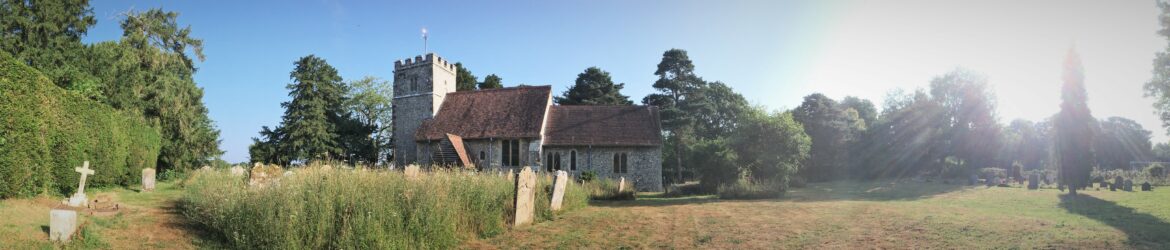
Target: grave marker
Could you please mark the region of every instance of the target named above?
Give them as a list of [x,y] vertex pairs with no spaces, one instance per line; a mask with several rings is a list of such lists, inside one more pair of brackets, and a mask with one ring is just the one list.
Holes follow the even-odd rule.
[[620,177],[619,182],[618,188],[618,192],[620,193],[625,191],[626,182],[624,177]]
[[1031,174],[1033,175],[1029,175],[1027,188],[1031,190],[1035,190],[1038,189],[1039,185],[1040,179],[1038,174]]
[[404,172],[405,177],[409,179],[417,179],[420,173],[420,169],[419,166],[415,165],[412,164],[405,167]]
[[88,204],[88,199],[84,191],[87,176],[95,174],[95,171],[89,168],[89,163],[85,160],[82,167],[75,168],[76,172],[80,173],[80,177],[79,184],[77,191],[73,196],[69,198],[68,205],[74,207],[86,207]]
[[1143,182],[1145,183],[1141,184],[1141,190],[1144,191],[1152,191],[1152,187],[1150,183],[1148,182]]
[[515,213],[513,226],[516,227],[532,223],[534,218],[534,210],[536,182],[536,177],[530,167],[524,167],[517,176],[515,183],[515,196],[514,201]]
[[234,176],[242,176],[246,174],[246,170],[240,166],[233,166],[230,170],[231,174]]
[[49,235],[50,241],[69,242],[74,234],[77,230],[79,225],[77,211],[65,209],[52,209],[50,212],[50,222]]
[[1124,183],[1124,191],[1128,191],[1132,192],[1133,190],[1133,184],[1132,180],[1128,180],[1127,178]]
[[553,192],[552,199],[551,197],[550,207],[552,211],[557,211],[561,210],[564,196],[567,187],[568,177],[567,172],[560,170],[556,171],[556,177],[554,181]]
[[142,188],[143,192],[154,191],[156,184],[156,173],[155,169],[151,168],[144,168],[142,171],[142,183],[143,187]]

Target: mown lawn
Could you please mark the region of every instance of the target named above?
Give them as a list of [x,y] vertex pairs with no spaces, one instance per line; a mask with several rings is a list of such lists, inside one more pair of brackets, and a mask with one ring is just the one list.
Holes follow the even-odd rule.
[[591,207],[561,217],[557,220],[520,229],[492,238],[467,244],[468,248],[712,248],[787,248],[837,249],[908,248],[982,249],[990,248],[1061,249],[1170,249],[1170,187],[1156,188],[1154,192],[1119,192],[1089,190],[1076,197],[1070,197],[1055,189],[1029,190],[1023,188],[975,187],[936,183],[888,182],[848,182],[821,183],[790,191],[784,199],[749,201],[724,201],[708,196],[677,198],[644,197],[636,201],[612,202],[594,202]]

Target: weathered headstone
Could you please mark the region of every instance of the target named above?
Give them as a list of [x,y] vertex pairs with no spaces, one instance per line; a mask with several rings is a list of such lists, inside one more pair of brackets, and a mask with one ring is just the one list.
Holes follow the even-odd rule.
[[142,171],[142,191],[145,192],[154,190],[156,185],[156,173],[155,169],[151,168],[143,168]]
[[1141,190],[1144,191],[1152,191],[1152,186],[1149,182],[1145,182],[1141,184]]
[[404,172],[405,177],[409,179],[417,179],[420,173],[420,169],[419,166],[415,165],[412,164],[405,167]]
[[1099,187],[1102,188],[1108,188],[1109,184],[1104,178],[1099,182]]
[[50,241],[69,242],[74,234],[77,230],[79,225],[79,219],[77,211],[66,209],[52,209],[50,212],[50,222],[49,235]]
[[263,165],[258,163],[255,167],[253,167],[249,176],[249,186],[263,187],[267,185],[271,182],[277,182],[282,175],[284,171],[278,166],[274,165]]
[[568,179],[568,175],[566,171],[557,170],[555,178],[553,188],[553,193],[550,204],[550,209],[553,211],[557,211],[561,210],[564,196],[567,186]]
[[200,170],[204,171],[208,171],[212,170],[210,166],[205,165],[201,167]]
[[514,226],[520,226],[532,223],[534,218],[534,210],[536,182],[536,177],[534,172],[528,167],[524,167],[517,176],[515,183],[515,193],[514,208],[515,206]]
[[1124,190],[1127,191],[1133,191],[1133,184],[1132,180],[1127,179],[1124,183]]
[[1114,183],[1110,183],[1109,186],[1110,191],[1117,191],[1118,187],[1119,189],[1120,184]]
[[1033,175],[1029,175],[1027,188],[1031,190],[1035,190],[1038,189],[1039,185],[1040,179],[1038,174],[1031,174]]
[[234,166],[230,169],[231,175],[236,176],[242,176],[246,174],[246,170],[242,167],[240,166]]
[[626,182],[624,177],[620,177],[618,185],[618,192],[620,193],[625,191]]
[[85,160],[82,167],[75,168],[76,172],[80,173],[80,177],[79,184],[77,191],[73,196],[69,198],[68,205],[74,207],[86,207],[88,204],[88,198],[85,193],[85,185],[88,175],[92,175],[95,174],[95,171],[89,168],[89,163]]

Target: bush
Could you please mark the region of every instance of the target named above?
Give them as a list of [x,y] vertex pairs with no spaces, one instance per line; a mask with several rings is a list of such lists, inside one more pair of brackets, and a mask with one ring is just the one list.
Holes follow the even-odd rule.
[[[500,234],[507,230],[513,211],[513,184],[504,178],[492,175],[440,171],[425,173],[418,179],[408,180],[399,171],[327,170],[311,168],[297,170],[295,174],[283,178],[278,184],[262,188],[249,188],[242,179],[221,170],[193,172],[179,206],[184,215],[222,238],[230,248],[257,249],[387,249],[454,248],[463,240],[476,237],[484,238]],[[539,177],[536,202],[537,221],[550,220],[554,215],[547,211],[549,203],[547,179]],[[570,183],[565,195],[564,212],[584,206],[588,203],[586,190]]]
[[74,192],[79,174],[72,170],[82,165],[83,161],[89,161],[96,174],[88,178],[87,186],[132,185],[140,182],[141,169],[155,167],[161,147],[159,131],[136,114],[125,114],[103,104],[69,92],[57,86],[39,72],[0,51],[0,135],[3,145],[0,149],[0,198],[28,196],[40,193],[53,193],[66,194]]
[[994,177],[1006,178],[1007,174],[1005,170],[1004,169],[996,168],[983,168],[979,170],[979,173],[980,177],[989,180],[996,178]]
[[597,175],[595,171],[591,170],[587,170],[587,171],[582,172],[579,178],[580,183],[581,182],[589,182],[595,180]]
[[1147,173],[1151,176],[1155,178],[1165,178],[1166,176],[1166,169],[1163,165],[1159,164],[1151,164],[1146,170]]
[[718,192],[719,199],[764,199],[779,198],[783,196],[785,189],[783,184],[773,181],[751,181],[744,179],[732,183],[723,185],[719,187]]

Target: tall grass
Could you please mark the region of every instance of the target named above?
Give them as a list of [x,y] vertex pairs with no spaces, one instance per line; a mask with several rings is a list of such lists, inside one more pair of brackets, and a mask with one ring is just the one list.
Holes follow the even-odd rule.
[[[243,178],[220,171],[198,171],[188,180],[181,208],[187,217],[222,236],[225,243],[235,248],[262,249],[361,249],[452,248],[464,240],[475,237],[488,237],[507,231],[512,214],[513,184],[503,177],[472,172],[428,172],[416,179],[408,179],[398,172],[386,171],[324,170],[308,168],[296,171],[293,175],[283,177],[279,184],[261,188],[248,188]],[[552,184],[542,179],[537,199],[537,221],[553,219],[553,214],[547,211],[549,206],[548,191],[543,187]],[[565,211],[585,206],[587,197],[579,186],[570,185],[565,198]]]

